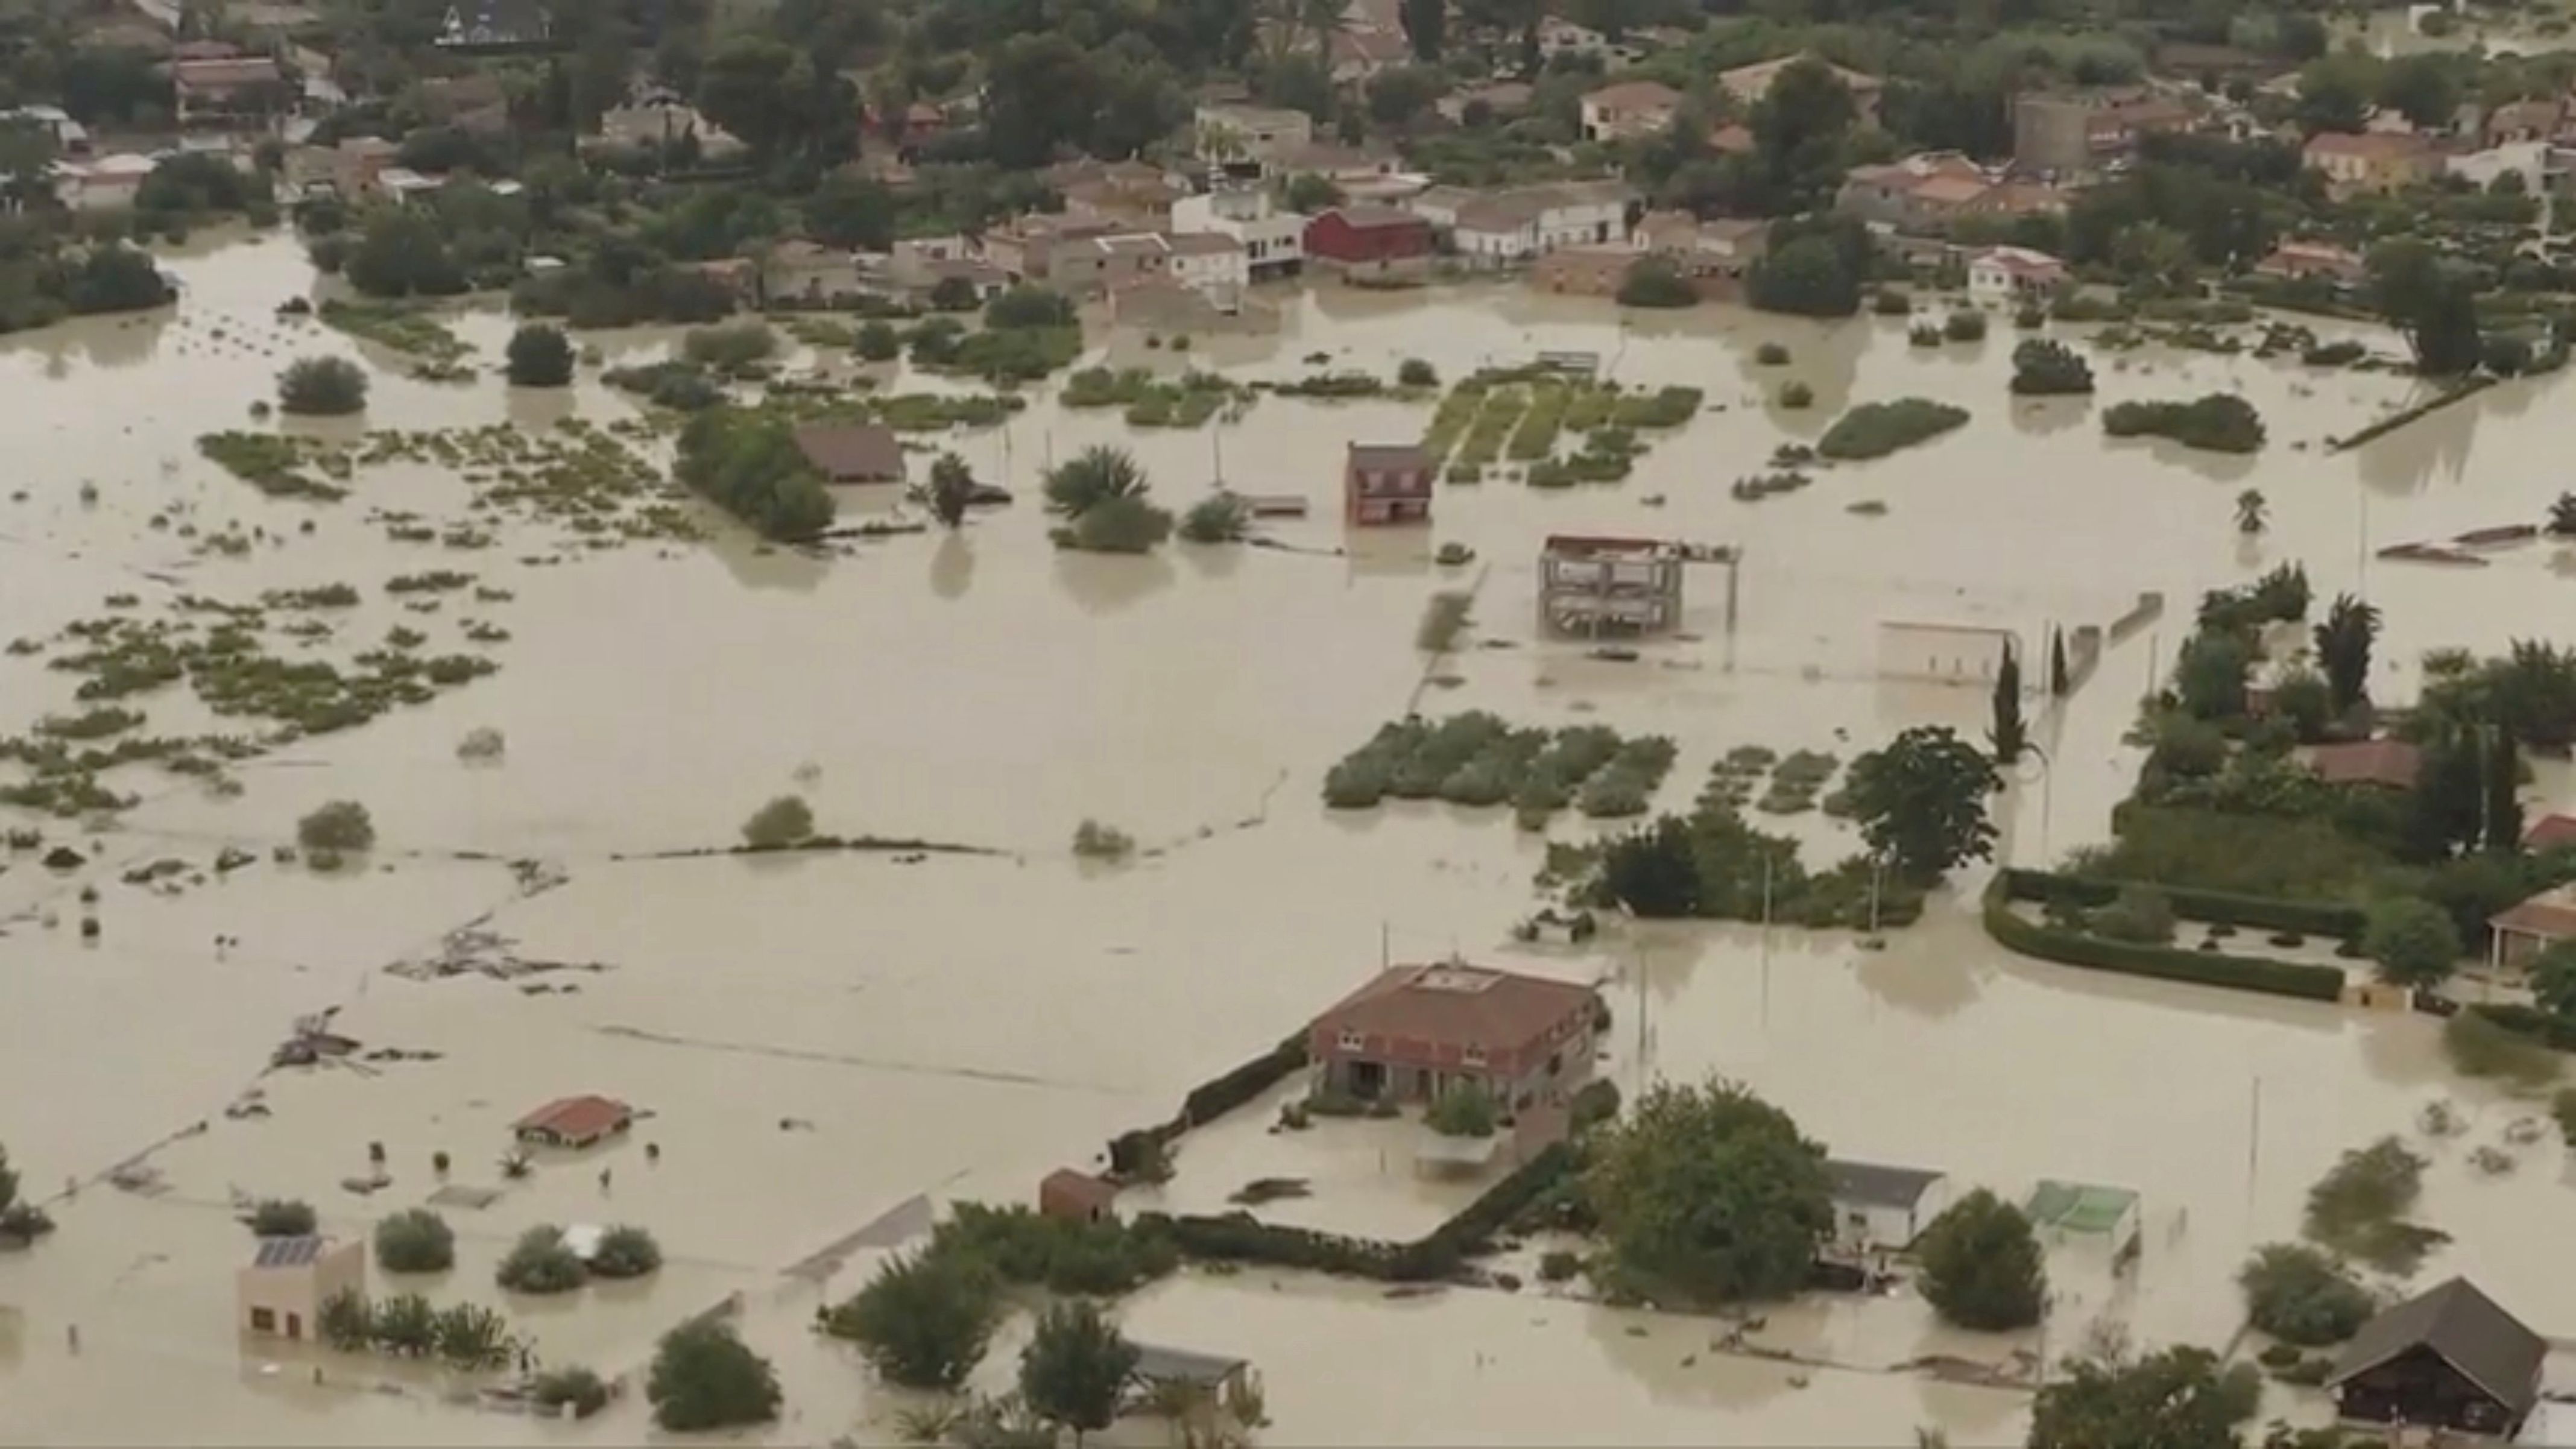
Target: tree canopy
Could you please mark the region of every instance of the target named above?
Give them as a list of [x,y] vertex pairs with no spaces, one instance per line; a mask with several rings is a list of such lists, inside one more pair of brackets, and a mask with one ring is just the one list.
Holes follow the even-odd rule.
[[1989,858],[1997,832],[1987,817],[1987,799],[2001,784],[1991,760],[1947,727],[1919,726],[1902,732],[1884,748],[1861,756],[1851,767],[1848,790],[1854,813],[1871,848],[1886,857],[1899,873],[1919,882],[1931,883],[1966,860]]
[[1738,1085],[1713,1080],[1696,1086],[1659,1084],[1648,1089],[1622,1118],[1602,1130],[1584,1187],[1618,1267],[1645,1291],[1670,1290],[1697,1301],[1720,1302],[1785,1296],[1804,1284],[1816,1245],[1833,1225],[1822,1147],[1801,1135],[1791,1118]]
[[742,1342],[731,1323],[720,1320],[695,1320],[672,1330],[661,1339],[651,1365],[646,1391],[658,1427],[675,1432],[694,1432],[768,1422],[776,1417],[782,1395],[771,1365]]
[[2240,1364],[2222,1370],[2215,1355],[2202,1347],[2178,1346],[2135,1360],[2115,1358],[2078,1360],[2037,1395],[2027,1442],[2029,1449],[2235,1449],[2241,1449],[2235,1426],[2252,1416],[2260,1398],[2260,1377],[2252,1365]]
[[1914,1249],[1922,1269],[1924,1294],[1945,1320],[1971,1329],[1994,1331],[2025,1327],[2037,1322],[2045,1309],[2047,1286],[2043,1255],[2029,1220],[2018,1207],[1980,1187],[1957,1201],[1934,1220]]
[[1051,1304],[1040,1316],[1031,1341],[1023,1352],[1019,1377],[1020,1394],[1030,1408],[1049,1422],[1071,1429],[1078,1447],[1086,1434],[1111,1425],[1140,1354],[1092,1300],[1077,1299]]

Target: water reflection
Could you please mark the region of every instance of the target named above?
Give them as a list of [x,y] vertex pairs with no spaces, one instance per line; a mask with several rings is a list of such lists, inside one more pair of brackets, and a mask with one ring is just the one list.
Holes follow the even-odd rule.
[[2017,431],[2035,437],[2062,433],[2088,424],[2092,416],[2093,400],[2086,396],[2015,399],[2008,408],[2012,424]]
[[974,548],[965,540],[963,529],[948,530],[932,554],[929,569],[929,580],[934,595],[945,600],[953,600],[963,596],[971,585],[975,568]]
[[2364,484],[2376,492],[2393,496],[2420,492],[2433,480],[2456,481],[2465,470],[2480,411],[2475,405],[2443,408],[2359,448],[2358,468]]
[[1176,576],[1170,561],[1161,555],[1120,556],[1061,549],[1055,551],[1052,568],[1057,584],[1088,613],[1096,615],[1114,614],[1170,586]]

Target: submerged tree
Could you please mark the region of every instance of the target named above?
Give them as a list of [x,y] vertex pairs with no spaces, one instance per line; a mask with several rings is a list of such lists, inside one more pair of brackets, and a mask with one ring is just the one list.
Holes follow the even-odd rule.
[[660,1342],[649,1373],[647,1392],[657,1425],[668,1431],[687,1432],[767,1422],[775,1418],[782,1395],[772,1366],[743,1343],[729,1323],[698,1319],[671,1330]]
[[2248,488],[2239,493],[2235,503],[2235,519],[2237,531],[2246,536],[2259,536],[2268,529],[2268,510],[2267,501],[2259,489]]
[[1147,476],[1131,453],[1105,445],[1089,447],[1046,473],[1043,488],[1049,509],[1076,520],[1099,505],[1118,499],[1142,500],[1150,487]]
[[2313,636],[2319,660],[2328,683],[2335,712],[2340,716],[2366,700],[2372,649],[2381,623],[2378,609],[2348,594],[2341,594],[2331,603],[2325,621],[2314,627]]
[[1963,1327],[1990,1332],[2019,1328],[2038,1322],[2045,1306],[2046,1278],[2042,1253],[2029,1219],[2018,1207],[1981,1188],[1960,1199],[1933,1221],[1914,1250],[1922,1267],[1924,1294],[1944,1319]]
[[1987,817],[1987,798],[2001,783],[1992,762],[1947,727],[1919,726],[1902,732],[1884,748],[1859,757],[1850,769],[1848,794],[1865,840],[1910,880],[1929,885],[1963,861],[1989,858],[1997,832]]
[[1802,1135],[1789,1115],[1738,1085],[1713,1080],[1696,1086],[1660,1084],[1649,1088],[1623,1117],[1599,1129],[1584,1185],[1618,1269],[1640,1285],[1663,1285],[1704,1302],[1779,1296],[1804,1284],[1818,1240],[1832,1229],[1833,1213],[1822,1148]]
[[2562,492],[2551,505],[2545,530],[2551,535],[2559,537],[2576,537],[2576,492]]
[[2062,631],[2053,627],[2050,636],[2050,662],[2049,689],[2052,697],[2062,698],[2071,693],[2071,679]]
[[928,483],[928,501],[933,514],[945,526],[952,529],[961,527],[966,518],[976,483],[969,465],[955,452],[944,452],[933,462]]
[[1992,722],[1988,736],[1996,766],[2008,769],[2031,748],[2021,710],[2021,674],[2016,646],[2007,640],[1995,682],[1992,697]]
[[856,1342],[872,1366],[890,1382],[910,1388],[953,1390],[962,1385],[983,1357],[999,1316],[997,1285],[984,1266],[953,1253],[925,1253],[889,1258],[855,1296],[824,1313],[824,1331]]
[[1030,1343],[1023,1352],[1019,1379],[1020,1393],[1031,1408],[1048,1421],[1071,1429],[1078,1449],[1087,1433],[1107,1428],[1115,1420],[1121,1399],[1138,1363],[1139,1352],[1092,1300],[1079,1299],[1052,1305],[1041,1315]]
[[2076,1360],[2064,1378],[2047,1386],[2036,1396],[2027,1443],[2030,1449],[2108,1449],[2112,1446],[2154,1446],[2158,1449],[2241,1449],[2235,1427],[2253,1414],[2260,1399],[2260,1376],[2250,1364],[2223,1368],[2216,1355],[2202,1348],[2181,1345],[2132,1362],[2117,1358]]

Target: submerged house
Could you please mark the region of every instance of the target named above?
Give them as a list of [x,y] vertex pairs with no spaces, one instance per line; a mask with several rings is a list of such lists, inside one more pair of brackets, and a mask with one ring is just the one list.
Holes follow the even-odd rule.
[[252,1263],[242,1268],[237,1276],[238,1328],[249,1333],[300,1341],[316,1336],[321,1305],[340,1292],[364,1293],[366,1253],[363,1241],[334,1242],[316,1235],[262,1237],[257,1239]]
[[1542,629],[1561,635],[1644,634],[1668,632],[1678,626],[1682,613],[1684,556],[1679,546],[1659,540],[1581,535],[1551,535],[1546,539],[1540,559],[1539,609]]
[[1325,1088],[1355,1097],[1430,1100],[1454,1085],[1477,1084],[1507,1108],[1516,1109],[1578,1086],[1590,1077],[1602,1008],[1591,986],[1453,962],[1391,967],[1317,1017],[1309,1027],[1309,1051]]
[[1825,1164],[1831,1184],[1831,1200],[1835,1225],[1832,1245],[1841,1252],[1853,1255],[1907,1249],[1950,1203],[1952,1192],[1948,1176],[1937,1171],[1830,1159]]
[[522,1143],[570,1149],[586,1148],[631,1129],[635,1111],[625,1103],[599,1095],[586,1095],[557,1099],[524,1116],[513,1124],[513,1135]]
[[1428,523],[1434,488],[1434,464],[1428,452],[1416,444],[1375,445],[1354,443],[1347,446],[1344,481],[1345,517],[1347,524],[1370,526]]
[[2501,967],[2522,966],[2555,944],[2576,939],[2576,883],[2547,889],[2489,918],[2492,935],[2491,964]]
[[2507,1437],[2525,1420],[2535,1403],[2547,1342],[2464,1279],[2454,1279],[2385,1311],[2366,1323],[2345,1349],[2326,1382],[2343,1419]]
[[888,427],[872,424],[812,425],[797,428],[792,434],[797,448],[828,484],[871,484],[904,482],[906,470],[900,441]]

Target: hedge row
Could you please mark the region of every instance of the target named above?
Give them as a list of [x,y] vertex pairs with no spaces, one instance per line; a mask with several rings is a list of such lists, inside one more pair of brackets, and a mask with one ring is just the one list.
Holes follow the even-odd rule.
[[[2357,941],[2366,926],[2365,912],[2358,906],[2342,903],[2292,900],[2139,882],[2164,894],[2177,917],[2196,921]],[[2127,882],[2015,868],[2000,873],[2011,900],[2063,901],[2094,908],[2112,903]]]
[[2012,893],[2002,873],[1986,892],[1983,914],[1986,931],[1998,944],[2016,953],[2074,966],[2322,1001],[2339,1001],[2344,985],[2343,972],[2331,967],[2245,958],[2220,953],[2118,941],[2030,922],[2012,909]]
[[2513,1003],[2480,1003],[2467,1006],[2469,1012],[2486,1018],[2509,1031],[2552,1049],[2564,1052],[2576,1052],[2576,1022],[2532,1006]]
[[1557,1142],[1545,1148],[1424,1237],[1405,1245],[1262,1222],[1247,1212],[1175,1217],[1140,1215],[1140,1225],[1150,1221],[1169,1233],[1185,1255],[1194,1259],[1254,1263],[1392,1282],[1420,1282],[1444,1280],[1456,1272],[1465,1259],[1565,1179],[1578,1163],[1570,1145]]
[[1203,1125],[1251,1101],[1306,1066],[1309,1061],[1306,1035],[1302,1030],[1269,1051],[1231,1069],[1187,1093],[1179,1114],[1166,1122],[1120,1134],[1108,1145],[1113,1172],[1132,1172],[1144,1156],[1141,1144],[1148,1139],[1157,1146],[1166,1146],[1197,1125]]

